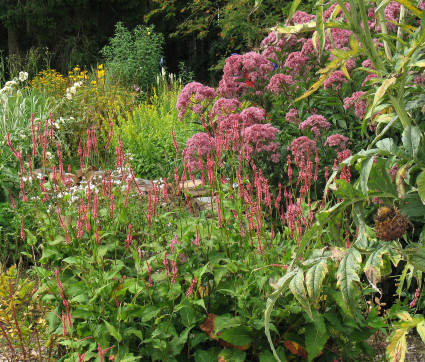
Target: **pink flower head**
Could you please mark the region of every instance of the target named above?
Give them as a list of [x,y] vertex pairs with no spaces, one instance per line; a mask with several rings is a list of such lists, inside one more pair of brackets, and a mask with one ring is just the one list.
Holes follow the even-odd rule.
[[314,133],[316,138],[318,138],[321,134],[321,130],[326,129],[324,130],[329,130],[331,126],[331,125],[323,116],[319,115],[313,115],[309,117],[299,125],[299,129],[302,130],[309,130]]
[[199,169],[199,157],[207,157],[207,155],[212,153],[215,148],[215,142],[214,138],[205,133],[201,133],[194,134],[187,142],[186,147],[183,152],[183,157],[187,162],[191,169],[195,171]]
[[251,126],[258,123],[262,123],[265,119],[265,110],[261,108],[257,107],[251,107],[244,109],[240,114],[242,120],[245,127]]
[[315,153],[317,149],[315,141],[310,139],[306,136],[301,136],[301,137],[294,139],[291,144],[288,148],[292,153],[295,159],[296,164],[299,164],[300,161],[305,161],[308,157],[310,155],[316,154]]
[[[374,74],[369,74],[364,80],[362,84],[362,88],[363,87],[367,84],[369,80],[374,78],[378,78],[378,75]],[[369,82],[369,84],[370,84],[374,82]]]
[[269,84],[265,87],[273,93],[276,94],[280,94],[283,89],[288,88],[286,87],[293,84],[293,82],[292,78],[290,75],[280,74],[276,74],[271,77]]
[[339,70],[335,71],[325,80],[324,85],[324,89],[335,88],[333,89],[338,90],[341,88],[342,84],[347,83],[348,80],[343,72]]
[[308,60],[307,56],[302,53],[301,51],[296,51],[298,52],[293,52],[289,54],[285,62],[285,67],[289,68],[291,72],[295,75],[301,75],[302,70],[306,68],[306,64]]
[[298,124],[300,120],[298,117],[298,113],[299,114],[297,109],[291,109],[286,113],[285,117],[286,121],[291,122],[289,123],[294,123]]
[[181,92],[178,97],[177,102],[177,108],[179,111],[179,120],[181,120],[189,108],[196,113],[201,113],[202,107],[201,105],[203,101],[211,101],[215,98],[216,94],[214,89],[210,87],[205,86],[200,83],[196,82],[191,82],[186,85]]
[[315,15],[311,15],[303,11],[297,10],[293,15],[291,19],[291,24],[302,24],[310,22],[315,20],[316,18],[316,16]]
[[354,108],[356,116],[361,119],[363,118],[366,113],[368,107],[368,103],[367,99],[363,99],[362,97],[367,93],[363,91],[361,91],[353,93],[351,97],[346,97],[344,100],[344,106],[343,106],[346,110]]
[[364,60],[362,63],[362,67],[367,68],[374,69],[372,62],[370,59],[366,59],[368,60]]
[[241,106],[241,102],[234,98],[230,99],[224,98],[219,98],[214,104],[212,108],[212,112],[211,113],[212,117],[216,117],[217,121],[221,121],[222,119],[228,115],[233,113]]
[[242,94],[249,87],[257,87],[268,79],[268,75],[273,69],[273,64],[266,56],[254,52],[250,52],[243,55],[235,54],[227,58],[223,71],[223,77],[219,84],[218,93],[225,97],[234,97]]
[[[385,8],[385,18],[392,21],[397,22],[399,21],[400,12],[401,8],[401,4],[400,4],[395,1],[390,1],[390,2]],[[389,30],[394,30],[396,29],[396,25],[392,23],[387,22],[386,24]]]
[[343,150],[346,148],[347,144],[351,143],[347,137],[340,134],[334,134],[330,136],[329,136],[325,142],[325,146],[338,148],[339,150]]
[[270,124],[255,124],[249,127],[248,127],[243,130],[242,134],[244,141],[244,148],[246,155],[257,154],[261,152],[266,152],[272,154],[271,158],[273,162],[277,162],[279,159],[279,154],[277,152],[281,144],[272,141],[274,141],[279,130]]

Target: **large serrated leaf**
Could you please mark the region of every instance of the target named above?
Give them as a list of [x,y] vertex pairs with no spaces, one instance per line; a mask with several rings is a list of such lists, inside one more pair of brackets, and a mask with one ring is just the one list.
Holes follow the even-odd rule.
[[305,278],[305,282],[308,294],[312,301],[313,305],[316,304],[319,298],[323,281],[328,271],[327,262],[323,261],[316,264],[307,271]]
[[313,319],[312,315],[309,301],[307,297],[306,291],[304,285],[304,274],[302,270],[300,268],[294,278],[290,281],[289,287],[297,300],[299,301],[301,305],[305,310],[310,317],[312,319]]
[[414,126],[409,126],[404,129],[402,136],[402,139],[403,145],[408,154],[409,154],[415,157],[418,151],[419,145],[420,143],[421,133],[418,127]]
[[342,293],[344,299],[348,306],[352,312],[356,303],[356,295],[359,289],[358,284],[360,281],[359,275],[358,275],[361,268],[360,264],[362,260],[361,254],[354,248],[350,248],[346,253],[344,257],[341,261],[337,271],[337,287],[339,287]]
[[314,325],[309,325],[306,329],[305,339],[306,349],[308,353],[308,362],[312,361],[316,356],[320,354],[324,347],[329,337],[329,333],[322,333],[317,329],[316,325],[312,324]]

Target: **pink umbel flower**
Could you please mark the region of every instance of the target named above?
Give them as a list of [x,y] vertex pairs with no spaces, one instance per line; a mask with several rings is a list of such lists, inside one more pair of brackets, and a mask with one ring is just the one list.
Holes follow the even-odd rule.
[[237,111],[237,109],[241,107],[241,102],[235,98],[228,99],[226,98],[219,98],[214,104],[212,108],[211,115],[214,119],[214,116],[219,123],[222,120],[227,116]]
[[323,130],[329,130],[331,126],[331,125],[322,115],[318,115],[316,114],[309,117],[299,125],[299,129],[302,130],[309,130],[314,133],[316,138],[320,137],[322,129]]
[[273,93],[277,95],[288,88],[288,86],[292,85],[293,83],[292,77],[290,75],[280,74],[276,74],[271,77],[269,84],[265,87]]
[[297,10],[293,15],[291,19],[291,24],[302,24],[310,22],[315,20],[317,16],[309,14],[303,11]]
[[338,90],[341,88],[342,84],[347,83],[348,80],[343,72],[339,70],[338,70],[336,71],[335,71],[325,80],[324,85],[324,89],[333,89]]
[[186,146],[183,152],[183,157],[187,162],[191,169],[195,171],[199,170],[199,158],[205,158],[212,153],[215,149],[215,139],[209,135],[205,133],[196,133],[187,141]]
[[346,110],[354,108],[355,112],[355,115],[362,120],[367,111],[368,106],[368,102],[366,98],[361,98],[367,93],[363,91],[359,91],[354,93],[353,93],[351,97],[346,97],[344,100],[344,106],[343,106]]
[[313,154],[317,151],[316,143],[315,141],[310,139],[306,136],[302,136],[298,138],[297,138],[292,141],[290,147],[289,145],[288,150],[290,150],[293,155],[295,159],[295,163],[298,165],[301,160],[305,161],[308,157],[308,156]]
[[296,51],[289,54],[286,60],[284,65],[288,68],[293,75],[298,76],[302,75],[302,71],[306,69],[306,65],[309,58],[300,51]]
[[245,128],[253,125],[256,124],[264,122],[265,118],[265,110],[261,108],[257,107],[250,107],[245,109],[240,113],[240,115],[243,123],[243,127]]
[[[387,19],[398,23],[401,9],[401,4],[400,4],[395,1],[390,1],[388,5],[385,7],[385,11],[384,11],[386,20]],[[394,30],[398,27],[394,24],[389,22],[386,23],[388,30]]]
[[300,120],[298,117],[298,113],[299,114],[297,109],[291,109],[286,113],[285,117],[285,120],[291,123],[299,124]]
[[227,58],[223,71],[223,77],[219,84],[218,93],[224,97],[231,98],[239,96],[247,90],[248,88],[253,87],[256,89],[268,79],[269,74],[273,69],[273,64],[266,56],[254,52],[250,52],[243,55],[234,54]]
[[278,152],[280,145],[279,143],[274,141],[279,130],[268,123],[269,124],[255,124],[243,130],[242,135],[244,142],[244,147],[245,155],[251,156],[253,154],[257,154],[263,152],[271,154],[271,158],[273,162],[278,162],[280,155]]
[[340,150],[344,150],[347,146],[347,144],[350,144],[349,138],[340,134],[333,134],[327,138],[324,145],[330,147],[334,147],[339,149]]
[[186,85],[181,92],[178,97],[177,102],[177,108],[179,112],[178,117],[180,121],[188,110],[191,110],[196,113],[201,113],[202,109],[201,103],[205,101],[211,101],[215,98],[216,94],[214,89],[210,87],[205,86],[200,83],[196,82],[191,82]]

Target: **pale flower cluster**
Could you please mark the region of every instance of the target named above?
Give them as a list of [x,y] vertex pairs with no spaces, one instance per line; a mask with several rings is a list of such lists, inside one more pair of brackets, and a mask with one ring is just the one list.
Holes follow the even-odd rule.
[[81,81],[79,82],[75,82],[72,87],[67,88],[66,91],[66,98],[70,101],[77,92],[77,89],[83,85],[83,82]]

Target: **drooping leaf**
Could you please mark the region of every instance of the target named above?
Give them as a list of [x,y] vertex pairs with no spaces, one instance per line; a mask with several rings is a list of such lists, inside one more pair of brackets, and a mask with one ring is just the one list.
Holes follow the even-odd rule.
[[299,344],[295,342],[288,340],[287,340],[283,342],[284,347],[288,349],[291,353],[300,357],[304,358],[304,359],[308,357],[308,353],[306,349]]
[[271,29],[271,30],[275,30],[283,34],[297,34],[314,31],[316,27],[316,23],[315,21],[311,21],[311,22],[293,25],[293,26],[278,25],[277,27]]
[[396,77],[392,77],[384,80],[383,82],[377,90],[375,94],[373,102],[366,115],[365,118],[370,118],[374,113],[375,108],[386,93],[387,89],[394,83],[395,83],[397,79]]
[[369,281],[373,288],[378,289],[376,285],[381,279],[381,270],[384,266],[383,255],[388,252],[386,247],[382,247],[377,250],[371,253],[369,257],[366,261],[364,268],[364,271]]
[[348,306],[352,312],[356,303],[356,299],[357,293],[359,289],[358,284],[360,282],[359,273],[361,266],[360,266],[362,259],[361,255],[356,249],[352,247],[347,251],[345,256],[341,261],[337,271],[337,285],[341,290],[344,299]]
[[373,158],[369,158],[364,160],[361,165],[360,176],[360,186],[363,193],[366,197],[368,194],[368,182],[371,169],[372,168],[374,159]]
[[423,271],[421,272],[425,272],[425,247],[421,245],[416,246],[418,247],[409,247],[404,249],[404,252],[407,256],[407,258],[410,264],[417,269]]
[[105,325],[109,333],[119,342],[123,341],[122,340],[122,337],[118,330],[115,327],[105,320],[104,321]]
[[295,275],[297,271],[288,271],[283,277],[279,279],[277,283],[278,287],[276,291],[271,294],[266,303],[265,318],[265,333],[270,346],[272,350],[274,356],[278,362],[283,362],[287,360],[278,355],[274,346],[270,331],[270,321],[271,313],[277,300],[282,292],[287,289],[290,282]]
[[287,21],[287,23],[290,23],[291,20],[293,15],[296,11],[297,8],[301,1],[302,0],[294,0],[292,3],[288,16]]
[[252,333],[251,329],[245,326],[240,326],[225,330],[224,332],[219,335],[220,339],[231,344],[233,348],[237,348],[243,350],[248,349],[252,342]]
[[172,340],[170,346],[171,348],[171,352],[173,356],[177,356],[181,351],[186,343],[186,342],[188,338],[188,334],[190,330],[190,328],[186,328],[180,335],[181,336],[175,336]]
[[303,269],[299,269],[297,273],[291,281],[289,285],[289,287],[297,300],[298,300],[301,305],[305,310],[312,320],[312,315],[309,301],[307,297],[306,292],[304,285],[304,274],[302,270]]
[[305,278],[305,282],[308,294],[312,301],[313,305],[315,305],[319,298],[323,281],[328,271],[327,263],[323,261],[316,264],[309,269],[306,274]]

